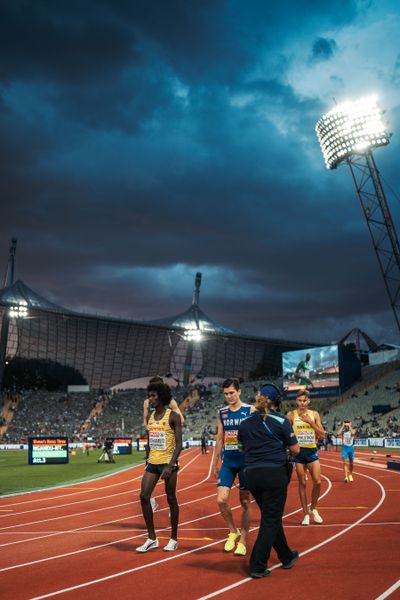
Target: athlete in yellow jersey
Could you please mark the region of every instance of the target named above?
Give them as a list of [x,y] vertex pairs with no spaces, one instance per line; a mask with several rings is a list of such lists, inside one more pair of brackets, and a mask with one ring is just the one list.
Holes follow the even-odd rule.
[[168,543],[164,548],[165,551],[173,551],[178,548],[177,537],[179,514],[179,508],[176,496],[176,490],[178,466],[177,460],[182,448],[182,434],[181,421],[179,415],[168,408],[171,398],[171,391],[168,385],[163,383],[153,383],[148,386],[148,397],[154,410],[149,418],[148,428],[147,463],[142,480],[140,498],[143,514],[148,532],[148,539],[136,551],[142,553],[152,549],[158,548],[159,544],[155,533],[152,507],[150,502],[152,491],[160,478],[165,480],[165,490],[170,510],[171,526],[171,537]]
[[[144,427],[147,432],[148,429],[148,422],[151,414],[154,410],[150,403],[149,398],[145,398],[143,405],[143,421]],[[182,413],[179,408],[177,403],[175,399],[171,398],[169,405],[170,409],[179,414],[181,421],[182,426],[185,420]],[[149,380],[149,384],[158,383],[164,383],[163,377],[156,375]],[[153,512],[157,510],[158,504],[156,498],[152,497],[150,501],[152,506]]]
[[[297,409],[286,414],[292,425],[300,447],[300,454],[292,459],[295,464],[299,487],[299,495],[304,515],[302,525],[310,525],[310,512],[312,515],[315,523],[322,523],[323,520],[316,509],[319,497],[321,484],[320,469],[320,464],[317,449],[316,438],[325,434],[318,412],[307,408],[310,402],[310,393],[306,390],[300,390],[297,394],[296,401]],[[306,491],[306,478],[307,468],[310,472],[313,484],[310,509],[308,506]]]

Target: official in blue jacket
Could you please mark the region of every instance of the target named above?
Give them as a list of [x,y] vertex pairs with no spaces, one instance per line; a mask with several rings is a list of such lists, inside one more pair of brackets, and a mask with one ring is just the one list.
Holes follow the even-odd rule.
[[300,451],[292,426],[288,419],[276,410],[280,402],[280,390],[273,384],[264,384],[256,395],[255,412],[240,424],[238,435],[239,442],[245,455],[245,473],[249,489],[261,511],[261,518],[258,535],[250,557],[250,576],[254,578],[262,578],[270,575],[267,564],[273,546],[284,569],[290,569],[299,556],[298,552],[289,548],[283,528],[282,519],[291,471],[288,459],[288,449],[291,456],[297,455]]

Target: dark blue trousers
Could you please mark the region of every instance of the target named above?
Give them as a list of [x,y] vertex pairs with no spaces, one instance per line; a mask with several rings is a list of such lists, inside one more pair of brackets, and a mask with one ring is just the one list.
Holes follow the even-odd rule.
[[261,518],[258,535],[250,557],[250,572],[265,572],[272,547],[274,548],[281,562],[289,562],[292,558],[292,552],[287,543],[283,528],[282,518],[287,495],[288,477],[286,466],[274,468],[248,468],[245,472],[249,489],[261,511]]

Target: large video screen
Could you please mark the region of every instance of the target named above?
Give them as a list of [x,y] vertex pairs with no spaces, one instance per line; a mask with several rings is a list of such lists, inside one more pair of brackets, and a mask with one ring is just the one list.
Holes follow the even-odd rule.
[[312,397],[324,397],[330,395],[337,395],[340,390],[339,353],[337,345],[332,345],[282,353],[282,368],[284,393],[287,398],[294,398],[300,389],[307,389]]

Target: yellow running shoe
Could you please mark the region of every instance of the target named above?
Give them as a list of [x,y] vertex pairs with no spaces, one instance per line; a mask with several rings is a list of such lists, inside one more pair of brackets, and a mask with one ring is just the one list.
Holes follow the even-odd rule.
[[238,530],[235,532],[230,532],[227,539],[225,544],[224,549],[226,552],[230,552],[234,550],[235,548],[237,539],[240,537],[240,531]]
[[245,556],[247,551],[246,548],[246,547],[243,543],[239,541],[234,552],[234,555],[239,556]]
[[348,476],[349,482],[353,482],[354,480],[352,474],[349,474]]

